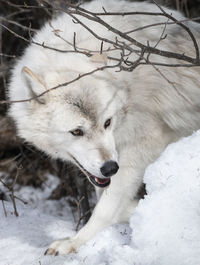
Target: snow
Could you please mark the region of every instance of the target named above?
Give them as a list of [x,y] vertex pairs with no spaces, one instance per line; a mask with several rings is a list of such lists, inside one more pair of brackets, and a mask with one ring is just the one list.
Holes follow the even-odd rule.
[[23,187],[15,194],[29,202],[27,206],[17,200],[17,207],[20,217],[15,217],[13,213],[13,207],[11,203],[5,202],[7,218],[0,204],[1,227],[0,232],[0,265],[63,265],[67,264],[76,265],[86,264],[91,265],[193,265],[199,265],[200,257],[200,146],[200,131],[169,146],[158,159],[147,168],[144,178],[147,189],[147,194],[144,199],[140,201],[138,206],[133,213],[129,224],[120,224],[109,227],[98,234],[76,253],[65,256],[44,256],[43,253],[51,242],[56,239],[75,235],[75,225],[73,215],[66,199],[58,201],[47,200],[53,188],[57,185],[58,181],[56,177],[50,176],[42,189],[36,189],[29,187]]
[[133,230],[132,237],[132,246],[137,249],[137,264],[141,264],[186,265],[193,265],[200,264],[200,197],[200,133],[198,132],[190,137],[183,139],[179,142],[169,146],[158,160],[147,168],[144,180],[147,185],[148,196],[146,196],[145,200],[141,201],[131,219],[131,226]]

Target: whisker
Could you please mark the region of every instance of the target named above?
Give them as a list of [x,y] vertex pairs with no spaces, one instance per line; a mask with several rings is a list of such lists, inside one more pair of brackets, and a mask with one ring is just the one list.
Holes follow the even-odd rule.
[[74,156],[73,156],[68,152],[67,151],[68,154],[72,159],[76,165],[89,180],[89,176],[87,172],[76,159]]

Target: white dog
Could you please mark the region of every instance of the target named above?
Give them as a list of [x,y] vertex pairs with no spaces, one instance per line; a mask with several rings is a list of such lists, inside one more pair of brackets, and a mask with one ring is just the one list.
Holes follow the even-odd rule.
[[[98,232],[107,226],[116,223],[127,222],[137,204],[136,195],[142,183],[142,179],[146,166],[157,158],[166,146],[180,137],[188,135],[200,127],[200,76],[199,67],[180,68],[160,67],[158,72],[152,65],[141,65],[132,72],[116,72],[117,69],[107,69],[81,78],[67,86],[63,86],[53,90],[34,100],[12,104],[9,113],[15,122],[20,136],[53,157],[72,161],[86,174],[88,178],[96,187],[101,188],[103,192],[89,222],[71,239],[66,238],[55,242],[47,250],[46,254],[66,254],[76,250]],[[86,55],[72,52],[60,52],[37,45],[33,43],[26,50],[23,56],[14,67],[8,93],[9,100],[20,100],[34,97],[58,85],[72,80],[82,74],[93,70],[102,65],[112,65],[116,62],[107,60],[107,56],[119,56],[119,51],[113,48],[111,44],[105,43],[102,49],[107,50],[110,45],[111,50],[100,56],[87,57]],[[76,34],[76,47],[84,50],[99,51],[101,44],[90,32],[79,24],[73,22],[71,17],[66,14],[62,14],[45,25],[34,37],[34,41],[61,50],[73,50],[74,31]],[[150,46],[157,44],[159,48],[188,55],[194,54],[191,40],[185,31],[177,25],[170,25],[166,27],[167,37],[158,43],[163,30],[163,25],[133,32],[130,36],[145,44],[149,41]],[[99,1],[95,0],[83,7],[93,11],[102,11],[102,5],[107,11],[134,11],[161,12],[154,4],[106,0]],[[166,18],[159,16],[104,16],[103,18],[110,24],[124,32],[146,25],[159,22],[166,22]],[[103,27],[79,16],[78,18],[101,36],[114,40],[116,35]],[[177,60],[151,55],[152,61],[158,61],[164,63],[181,63]],[[194,23],[187,23],[198,40],[198,25]],[[177,11],[172,14],[179,19],[183,19]]]

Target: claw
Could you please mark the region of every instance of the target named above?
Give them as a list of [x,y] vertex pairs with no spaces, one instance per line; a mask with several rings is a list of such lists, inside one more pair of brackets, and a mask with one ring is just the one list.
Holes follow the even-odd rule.
[[52,255],[56,256],[60,255],[64,255],[78,251],[77,250],[78,246],[76,246],[76,241],[72,239],[63,238],[65,239],[58,240],[53,242],[50,246],[45,252],[44,255]]
[[[44,255],[55,255],[56,254],[56,250],[52,248],[48,248],[45,252]],[[58,254],[59,254],[59,253],[58,252]]]
[[47,255],[49,248],[44,252],[44,255]]

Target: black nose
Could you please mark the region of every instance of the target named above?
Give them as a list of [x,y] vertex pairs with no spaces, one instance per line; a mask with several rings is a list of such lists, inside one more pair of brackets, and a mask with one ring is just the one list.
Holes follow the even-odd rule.
[[100,170],[103,176],[104,175],[105,177],[109,177],[117,173],[117,172],[119,168],[118,164],[114,161],[110,160],[111,161],[106,161],[100,169]]

